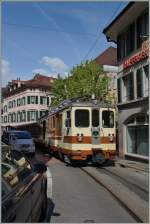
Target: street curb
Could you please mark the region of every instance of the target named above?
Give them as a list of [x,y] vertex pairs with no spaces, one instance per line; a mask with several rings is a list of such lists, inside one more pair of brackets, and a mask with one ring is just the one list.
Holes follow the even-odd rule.
[[128,188],[118,181],[117,181],[105,174],[103,174],[99,172],[95,169],[91,167],[85,167],[81,169],[91,176],[98,182],[102,185],[111,193],[120,201],[139,219],[143,222],[147,222],[148,224],[149,212],[149,206],[147,202],[143,200],[136,194]]

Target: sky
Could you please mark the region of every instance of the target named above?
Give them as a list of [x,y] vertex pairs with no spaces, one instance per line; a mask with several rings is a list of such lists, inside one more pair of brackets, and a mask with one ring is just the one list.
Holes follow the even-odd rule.
[[64,77],[68,74],[71,69],[82,61],[94,59],[106,49],[110,46],[116,46],[112,43],[108,43],[104,34],[102,34],[103,29],[117,16],[128,3],[128,2],[111,1],[109,2],[62,2],[38,2],[3,2],[2,5],[2,86],[6,85],[8,81],[19,78],[22,80],[27,80],[32,78],[37,72],[46,75],[56,77],[58,73]]

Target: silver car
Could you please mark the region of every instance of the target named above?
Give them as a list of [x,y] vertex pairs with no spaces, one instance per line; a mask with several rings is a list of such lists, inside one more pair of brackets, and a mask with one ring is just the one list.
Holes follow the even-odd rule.
[[2,136],[2,141],[12,146],[12,149],[23,152],[25,153],[34,155],[35,153],[35,145],[32,137],[30,132],[26,131],[12,130],[8,130],[10,131],[5,131]]
[[2,222],[10,222],[8,223],[15,222],[37,222],[42,221],[45,217],[47,210],[47,183],[46,168],[45,164],[41,163],[37,163],[32,165],[21,152],[14,150],[9,150],[11,148],[2,146]]

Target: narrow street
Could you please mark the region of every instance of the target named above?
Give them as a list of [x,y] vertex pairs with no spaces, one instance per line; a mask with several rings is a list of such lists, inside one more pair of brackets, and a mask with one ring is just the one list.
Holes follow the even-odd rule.
[[118,202],[111,194],[85,173],[79,168],[75,167],[66,166],[66,164],[57,162],[50,165],[49,168],[52,174],[53,186],[53,191],[52,195],[54,204],[54,209],[52,217],[51,222],[57,223],[62,222],[66,223],[75,222],[79,223],[88,222],[113,222],[117,223],[124,222],[136,222],[128,213]]
[[48,174],[51,178],[50,183],[48,180],[48,187],[49,197],[51,197],[50,203],[50,207],[48,213],[48,221],[55,223],[70,223],[97,222],[103,222],[126,223],[137,222],[133,215],[128,211],[126,209],[118,200],[101,185],[94,180],[88,175],[79,167],[72,167],[54,158],[47,154],[44,155],[39,152],[36,155],[36,159],[39,160],[45,161],[48,167]]

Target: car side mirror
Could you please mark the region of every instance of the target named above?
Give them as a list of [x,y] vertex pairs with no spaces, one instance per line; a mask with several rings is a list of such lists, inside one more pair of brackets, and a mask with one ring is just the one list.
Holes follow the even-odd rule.
[[43,163],[35,163],[34,166],[34,171],[36,171],[40,173],[48,171],[47,170],[47,166]]

